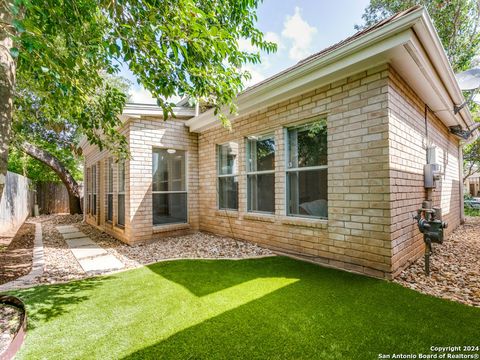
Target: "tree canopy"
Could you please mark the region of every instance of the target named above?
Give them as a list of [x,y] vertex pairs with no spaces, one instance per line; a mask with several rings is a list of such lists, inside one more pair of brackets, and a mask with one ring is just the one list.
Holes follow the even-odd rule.
[[[46,130],[55,132],[62,137],[66,128],[73,128],[101,148],[106,147],[119,157],[127,156],[125,140],[117,131],[120,124],[118,116],[122,111],[126,100],[125,93],[105,81],[105,74],[117,74],[123,62],[137,77],[140,83],[158,99],[158,105],[162,107],[166,118],[173,113],[173,105],[166,100],[173,95],[207,99],[214,107],[219,118],[225,122],[225,114],[236,110],[234,100],[249,74],[241,69],[243,64],[260,62],[260,54],[241,51],[238,44],[239,39],[248,39],[259,49],[266,52],[275,51],[277,45],[265,41],[261,32],[255,27],[257,6],[260,0],[224,0],[199,2],[192,0],[120,0],[113,1],[68,0],[0,0],[0,66],[0,87],[4,95],[0,101],[0,132],[2,145],[0,153],[0,174],[5,174],[7,152],[13,139],[18,143],[25,134],[25,129],[39,131],[43,137]],[[0,180],[0,194],[3,186]],[[74,143],[78,138],[69,139]]]

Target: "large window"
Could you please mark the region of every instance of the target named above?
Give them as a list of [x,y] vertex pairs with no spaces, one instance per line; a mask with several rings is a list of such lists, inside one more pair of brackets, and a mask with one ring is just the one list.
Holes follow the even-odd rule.
[[93,164],[92,169],[92,197],[91,214],[96,217],[97,211],[97,166]]
[[86,170],[86,187],[87,199],[86,204],[87,210],[86,208],[86,213],[90,215],[91,214],[92,188],[91,173],[91,169],[89,166]]
[[106,221],[111,222],[113,221],[113,180],[114,170],[113,166],[114,166],[113,158],[109,156],[107,164],[107,190],[106,192],[107,202]]
[[303,216],[319,218],[327,218],[328,211],[327,202],[327,130],[324,121],[320,121],[299,127],[293,128],[287,130],[287,139],[288,143],[287,150],[287,214],[295,216]]
[[274,171],[275,157],[275,143],[273,134],[267,136],[253,137],[247,138],[247,203],[248,211],[273,213],[275,208],[275,175]]
[[152,202],[153,224],[158,225],[176,223],[187,223],[187,199],[186,176],[186,160],[185,151],[170,149],[153,149],[152,156]]
[[117,226],[125,226],[125,162],[126,161],[122,160],[118,162],[117,175],[118,183],[117,181],[118,186],[117,203]]
[[218,204],[220,209],[229,209],[238,210],[238,179],[237,175],[238,171],[238,144],[233,142],[217,146],[217,153],[218,185]]

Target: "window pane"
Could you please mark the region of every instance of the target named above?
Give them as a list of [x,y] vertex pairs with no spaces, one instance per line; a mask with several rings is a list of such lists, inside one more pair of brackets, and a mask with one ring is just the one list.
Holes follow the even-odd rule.
[[170,153],[165,149],[154,149],[152,155],[152,181],[153,191],[186,191],[185,176],[185,151],[175,150],[171,150],[176,152]]
[[187,193],[171,193],[169,194],[153,194],[153,225],[176,223],[187,223]]
[[113,173],[114,175],[113,166],[113,160],[114,159],[110,158],[108,160],[108,192],[111,193],[113,192]]
[[250,137],[247,142],[247,154],[248,158],[247,160],[248,172],[265,171],[272,170],[274,169],[275,147],[274,136],[265,136],[254,139]]
[[117,224],[123,226],[125,225],[125,195],[123,194],[118,194],[118,213]]
[[269,212],[273,213],[275,208],[274,195],[274,189],[275,185],[274,174],[258,174],[254,175],[247,175],[248,189],[248,211],[254,211]]
[[113,219],[113,194],[108,194],[107,197],[107,221],[112,221]]
[[304,127],[291,129],[288,131],[289,143],[289,153],[290,157],[289,162],[289,168],[295,168],[327,165],[327,127],[319,123],[315,123]]
[[221,177],[217,180],[219,180],[219,209],[238,209],[238,182],[237,177]]
[[288,202],[288,215],[301,215],[322,218],[327,218],[328,213],[327,192],[327,169],[318,169],[320,170],[302,171],[297,171],[289,172],[287,177],[289,193]]
[[238,158],[238,144],[233,142],[217,146],[218,156],[218,174],[223,175],[236,174],[238,165],[237,166]]
[[124,192],[125,190],[125,163],[123,160],[118,163],[118,191],[120,192]]
[[97,205],[97,196],[94,192],[93,196],[92,211],[92,215],[96,215]]

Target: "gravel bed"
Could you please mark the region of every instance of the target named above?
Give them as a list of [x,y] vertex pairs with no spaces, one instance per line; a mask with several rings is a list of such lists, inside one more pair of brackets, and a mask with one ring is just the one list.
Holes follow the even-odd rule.
[[82,215],[43,215],[34,219],[42,223],[44,250],[45,266],[43,275],[36,280],[40,283],[48,283],[63,282],[71,280],[84,278],[86,275],[83,271],[64,240],[62,236],[56,229],[56,225],[76,224],[82,220]]
[[422,257],[401,273],[394,281],[404,286],[426,294],[463,303],[480,308],[480,217],[467,217],[465,224],[456,229],[442,245],[434,244],[433,254],[430,259],[430,278],[424,274],[424,258]]
[[7,349],[13,339],[19,328],[22,313],[19,308],[10,305],[0,304],[0,354]]
[[92,226],[82,222],[82,215],[44,215],[34,219],[42,223],[45,261],[45,267],[43,275],[35,280],[39,283],[56,283],[85,278],[91,276],[84,273],[56,226],[70,224],[75,226],[106,250],[124,263],[126,269],[134,268],[167,259],[184,258],[244,258],[260,256],[273,255],[271,251],[249,243],[205,233],[197,233],[189,235],[164,238],[145,245],[130,246],[97,229]]
[[163,238],[147,244],[132,246],[127,245],[107,234],[101,232],[89,225],[84,223],[76,224],[78,228],[101,246],[114,255],[125,264],[126,268],[131,268],[160,261],[167,259],[190,258],[213,258],[217,259],[228,258],[235,258],[239,259],[253,257],[273,255],[271,251],[251,243],[235,240],[231,238],[200,232],[183,236],[175,236]]

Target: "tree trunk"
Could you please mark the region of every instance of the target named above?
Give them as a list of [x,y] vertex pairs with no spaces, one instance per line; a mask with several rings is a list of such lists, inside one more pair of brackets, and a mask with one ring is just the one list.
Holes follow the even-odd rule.
[[11,138],[11,129],[13,110],[13,103],[15,79],[16,64],[10,53],[13,43],[11,38],[8,32],[11,27],[12,18],[10,8],[10,2],[6,1],[0,1],[0,200],[1,200],[6,180],[8,157],[8,150]]
[[71,214],[82,214],[81,206],[80,189],[78,184],[70,173],[59,160],[48,152],[35,146],[27,142],[23,142],[21,145],[22,150],[29,155],[50,167],[59,177],[66,187],[69,194],[69,206]]

